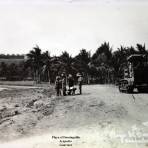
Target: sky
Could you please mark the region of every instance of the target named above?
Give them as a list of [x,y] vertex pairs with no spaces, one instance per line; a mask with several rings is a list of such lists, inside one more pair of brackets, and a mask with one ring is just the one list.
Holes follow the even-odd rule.
[[82,48],[86,49],[92,53],[105,41],[110,43],[115,51],[120,45],[127,46],[136,46],[137,43],[145,44],[148,49],[148,0],[0,0],[0,53],[9,54],[25,54],[32,50],[34,46],[38,45],[44,51],[48,50],[51,55],[60,55],[64,51],[68,51],[72,55],[77,55]]

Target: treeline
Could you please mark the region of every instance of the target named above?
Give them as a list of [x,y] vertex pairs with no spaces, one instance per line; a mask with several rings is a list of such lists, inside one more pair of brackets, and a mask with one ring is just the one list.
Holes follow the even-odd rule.
[[4,55],[6,54],[0,54],[0,59],[23,59],[24,57],[24,55],[22,55],[16,54],[18,55],[13,54],[9,55],[11,54]]
[[9,64],[9,65],[3,62],[0,65],[0,76],[1,78],[5,78],[7,80],[24,80],[31,79],[38,83],[42,81],[49,82],[54,82],[57,75],[63,73],[64,71],[67,75],[71,74],[75,77],[78,72],[82,74],[84,78],[84,82],[89,84],[90,83],[102,83],[100,84],[109,83],[114,83],[119,80],[118,79],[122,77],[123,71],[126,66],[127,61],[127,57],[132,54],[144,54],[148,55],[148,51],[146,49],[145,45],[137,44],[136,47],[130,46],[132,47],[124,47],[122,46],[116,50],[113,50],[109,43],[105,42],[95,51],[95,53],[91,55],[91,53],[85,49],[80,50],[79,54],[74,57],[73,57],[67,52],[66,51],[62,52],[60,56],[50,56],[50,54],[48,51],[44,52],[39,48],[39,46],[34,47],[26,56],[26,60],[18,64],[13,63]]

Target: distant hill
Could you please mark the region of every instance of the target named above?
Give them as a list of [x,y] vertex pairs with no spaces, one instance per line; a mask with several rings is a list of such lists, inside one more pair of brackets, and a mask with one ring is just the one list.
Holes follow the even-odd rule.
[[18,64],[24,61],[25,59],[24,60],[24,55],[6,55],[0,54],[0,63],[4,62],[4,63],[8,64],[12,64],[13,63]]

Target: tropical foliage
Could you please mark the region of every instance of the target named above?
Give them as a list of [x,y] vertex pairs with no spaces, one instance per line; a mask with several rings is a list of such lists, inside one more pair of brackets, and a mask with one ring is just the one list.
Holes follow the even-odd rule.
[[[56,76],[61,74],[64,72],[66,75],[71,74],[75,77],[77,73],[81,73],[83,75],[85,83],[115,83],[118,79],[122,77],[123,70],[126,66],[127,62],[127,57],[133,54],[143,54],[148,55],[148,50],[146,50],[145,44],[137,44],[136,47],[131,46],[127,47],[121,46],[119,48],[115,49],[112,48],[109,43],[105,42],[99,46],[95,52],[91,56],[91,53],[85,49],[81,49],[79,53],[73,58],[67,51],[62,52],[60,56],[51,56],[48,51],[42,52],[41,48],[37,45],[27,54],[24,61],[21,60],[23,55],[8,55],[0,54],[0,78],[8,80],[22,80],[31,79],[38,83],[42,81],[53,83]],[[20,60],[19,64],[18,62],[7,63],[4,59],[14,59],[16,58]]]

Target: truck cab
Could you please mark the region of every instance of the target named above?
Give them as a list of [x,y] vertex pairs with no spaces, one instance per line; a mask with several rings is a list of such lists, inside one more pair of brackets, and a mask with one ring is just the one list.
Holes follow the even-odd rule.
[[119,90],[122,91],[120,92],[125,91],[129,93],[132,93],[135,87],[136,88],[137,88],[139,92],[148,91],[148,67],[147,56],[142,54],[136,54],[129,56],[127,59],[127,68],[124,69],[124,78],[119,81]]

